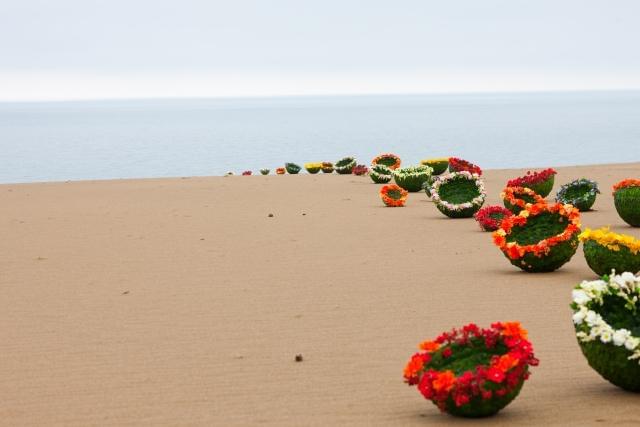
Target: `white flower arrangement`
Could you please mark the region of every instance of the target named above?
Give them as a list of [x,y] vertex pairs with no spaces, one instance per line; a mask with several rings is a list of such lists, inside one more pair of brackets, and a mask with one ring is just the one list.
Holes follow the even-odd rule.
[[588,342],[598,340],[604,344],[612,344],[619,347],[623,346],[631,353],[628,359],[633,360],[638,359],[640,364],[640,337],[636,337],[626,328],[615,329],[610,325],[593,308],[597,305],[601,307],[604,303],[603,298],[608,295],[623,299],[625,303],[624,308],[636,315],[638,298],[640,294],[640,277],[628,272],[616,276],[614,270],[608,280],[583,281],[572,293],[573,320],[577,331],[576,336],[582,342]]
[[[432,195],[432,201],[444,208],[451,211],[460,211],[478,206],[482,206],[486,197],[486,191],[483,183],[478,174],[473,174],[467,171],[461,171],[459,172],[454,172],[445,176],[437,177],[433,182],[431,191]],[[461,177],[473,181],[476,185],[479,192],[479,195],[469,201],[459,204],[455,204],[441,199],[439,192],[440,186],[454,179],[460,178]]]

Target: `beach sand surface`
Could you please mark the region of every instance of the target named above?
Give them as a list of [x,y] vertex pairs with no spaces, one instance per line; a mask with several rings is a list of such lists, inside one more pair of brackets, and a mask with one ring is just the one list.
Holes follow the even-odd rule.
[[[640,397],[610,385],[589,368],[576,343],[569,306],[572,288],[583,279],[594,279],[580,247],[571,262],[552,274],[527,274],[513,267],[472,219],[447,220],[422,193],[410,194],[406,208],[384,208],[378,196],[379,187],[366,177],[321,175],[216,177],[0,185],[0,424],[5,425],[405,425],[409,426],[470,424],[443,414],[402,381],[402,369],[420,341],[472,321],[487,327],[491,322],[518,320],[526,327],[540,362],[518,398],[496,417],[471,422],[480,425],[640,425]],[[640,237],[640,231],[627,226],[616,214],[610,189],[617,180],[640,176],[640,163],[559,168],[555,186],[584,176],[598,181],[602,190],[593,211],[582,214],[584,227],[611,226],[613,230]],[[507,179],[522,174],[524,170],[492,170],[485,173],[489,204],[496,204]]]

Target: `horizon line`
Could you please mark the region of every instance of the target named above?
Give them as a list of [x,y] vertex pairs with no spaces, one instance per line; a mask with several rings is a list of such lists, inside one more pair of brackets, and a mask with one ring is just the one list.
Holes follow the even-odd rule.
[[161,96],[117,97],[89,97],[41,99],[0,99],[0,104],[27,104],[50,103],[64,103],[138,101],[168,101],[191,100],[249,100],[254,99],[259,100],[264,99],[319,98],[354,97],[421,96],[443,96],[466,95],[489,95],[512,94],[542,94],[565,93],[592,93],[615,92],[640,92],[640,87],[618,88],[600,88],[592,89],[588,88],[574,89],[570,88],[558,89],[486,90],[437,91],[403,92],[362,92],[324,93],[310,94],[302,93],[259,95],[230,95],[217,96],[213,95],[199,96]]

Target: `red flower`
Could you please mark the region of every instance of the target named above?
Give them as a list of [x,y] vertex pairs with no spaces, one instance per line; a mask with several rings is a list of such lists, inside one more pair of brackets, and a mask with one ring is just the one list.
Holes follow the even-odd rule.
[[482,171],[480,167],[474,164],[462,159],[454,157],[450,157],[449,160],[449,165],[451,170],[456,172],[467,171],[478,175],[482,175]]
[[507,186],[510,187],[526,187],[527,185],[531,185],[538,184],[547,180],[548,178],[557,173],[554,169],[548,168],[539,172],[535,172],[527,171],[526,175],[521,177],[516,178],[508,181]]
[[489,368],[486,375],[487,375],[487,379],[491,381],[496,383],[500,383],[505,379],[505,375],[504,372],[499,369],[495,367],[490,367],[492,368]]
[[452,354],[452,349],[449,347],[448,347],[443,350],[442,355],[445,358],[449,358]]

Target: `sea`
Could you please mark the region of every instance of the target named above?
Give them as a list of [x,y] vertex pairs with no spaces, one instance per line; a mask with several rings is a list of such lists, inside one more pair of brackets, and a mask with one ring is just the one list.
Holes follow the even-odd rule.
[[391,152],[400,156],[404,165],[417,164],[423,158],[454,156],[464,158],[485,168],[536,168],[553,166],[640,161],[640,91],[598,92],[511,93],[335,96],[223,99],[178,99],[0,103],[0,183],[163,177],[212,176],[268,168],[272,171],[288,162],[303,164],[307,162],[336,161],[345,156],[355,156],[359,163],[368,165],[378,153]]

